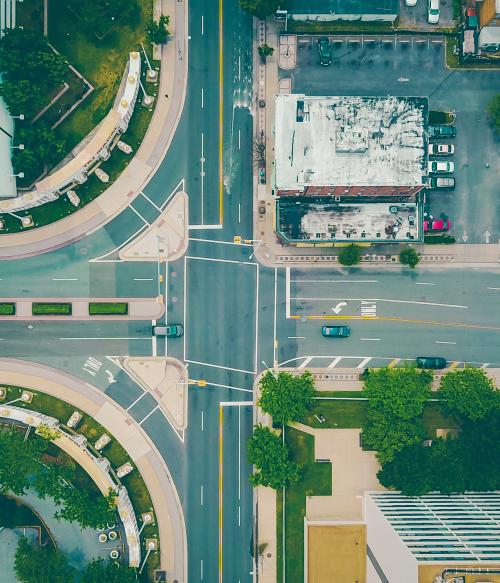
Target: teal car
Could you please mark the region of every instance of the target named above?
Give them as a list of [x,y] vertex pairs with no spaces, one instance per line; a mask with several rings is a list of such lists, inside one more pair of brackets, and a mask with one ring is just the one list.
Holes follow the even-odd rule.
[[153,326],[153,335],[161,337],[165,337],[170,338],[179,337],[183,336],[184,330],[183,326],[180,324],[174,324],[170,325],[157,325]]
[[323,37],[318,40],[318,45],[319,59],[320,65],[325,66],[329,66],[332,62],[332,56],[329,39],[327,37]]
[[326,337],[350,337],[350,327],[348,326],[338,325],[340,326],[323,326],[321,330],[322,335]]

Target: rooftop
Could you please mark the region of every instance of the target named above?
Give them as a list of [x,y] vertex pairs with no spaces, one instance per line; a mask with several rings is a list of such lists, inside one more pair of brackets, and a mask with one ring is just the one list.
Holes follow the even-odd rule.
[[293,190],[302,192],[306,187],[317,186],[416,186],[423,184],[423,178],[426,174],[427,148],[425,131],[427,115],[427,100],[423,98],[381,97],[310,97],[302,95],[291,94],[276,96],[275,145],[276,156],[275,169],[275,181],[277,190]]
[[396,14],[399,10],[399,0],[308,0],[307,2],[303,0],[287,0],[283,9],[285,9],[290,13],[297,13],[304,14],[308,13],[321,14]]

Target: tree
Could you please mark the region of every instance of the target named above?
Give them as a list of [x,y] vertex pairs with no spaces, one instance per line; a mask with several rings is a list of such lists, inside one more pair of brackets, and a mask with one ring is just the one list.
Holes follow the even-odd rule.
[[343,265],[350,266],[359,263],[361,256],[362,248],[351,243],[349,246],[342,248],[339,254],[338,258],[339,262]]
[[106,562],[101,559],[97,559],[88,564],[83,573],[81,583],[134,583],[137,581],[137,577],[135,569],[126,567],[122,565],[117,567],[109,562]]
[[408,496],[420,496],[428,493],[431,489],[431,476],[429,460],[430,456],[430,448],[421,446],[421,443],[415,443],[402,449],[400,452],[396,453],[393,460],[384,464],[382,468],[377,474],[377,478],[382,485],[387,488],[401,490],[402,493]]
[[488,104],[486,109],[491,121],[493,127],[496,133],[500,134],[500,94],[495,95]]
[[272,56],[274,52],[274,48],[273,48],[266,44],[265,44],[258,46],[258,52],[261,58],[265,60],[268,56]]
[[41,172],[41,160],[47,166],[51,166],[60,161],[63,156],[64,148],[64,142],[56,138],[54,131],[46,124],[42,121],[38,121],[34,124],[18,124],[19,129],[16,133],[16,142],[24,144],[24,150],[15,149],[13,160],[14,172],[22,172],[29,177],[36,177],[36,173]]
[[47,444],[40,439],[32,439],[24,440],[24,433],[14,429],[0,431],[0,492],[5,492],[9,490],[18,495],[24,494],[26,489],[29,485],[30,477],[38,471],[39,467],[38,460],[40,456],[47,448]]
[[289,460],[289,454],[287,446],[283,443],[279,436],[272,432],[270,429],[259,424],[254,427],[253,435],[248,442],[248,460],[257,468],[250,479],[251,483],[255,486],[261,485],[270,487],[274,489],[280,489],[287,486],[291,482],[297,481],[299,477],[299,467],[296,463]]
[[70,521],[76,521],[80,524],[82,528],[96,528],[101,527],[109,522],[114,522],[116,518],[116,507],[115,503],[116,493],[111,490],[106,497],[99,493],[97,496],[93,495],[86,490],[79,490],[69,485],[63,489],[61,497],[62,508],[55,513],[56,518],[63,518]]
[[268,370],[262,377],[259,383],[261,393],[258,402],[263,411],[271,415],[273,422],[281,425],[285,425],[291,421],[297,421],[304,417],[313,404],[315,391],[314,386],[314,380],[312,374],[307,371],[298,377],[287,372],[280,372],[276,374]]
[[500,407],[500,393],[495,387],[492,381],[482,369],[468,367],[463,369],[449,372],[443,376],[441,380],[439,393],[441,398],[445,399],[447,407],[452,413],[456,412],[472,420],[477,420],[482,418],[486,415],[493,409]]
[[14,568],[17,579],[22,583],[71,583],[74,579],[74,570],[67,562],[65,555],[58,550],[49,547],[39,550],[33,547],[25,537],[21,537],[16,551]]
[[268,16],[275,13],[283,2],[280,0],[240,0],[240,5],[242,9],[248,12],[254,16],[260,19],[264,19]]
[[167,28],[167,26],[169,23],[169,17],[167,16],[161,15],[158,22],[153,21],[150,25],[147,31],[150,42],[154,44],[165,44],[168,40],[170,33]]
[[399,259],[400,263],[404,265],[408,265],[412,269],[419,263],[420,259],[418,254],[414,248],[409,247],[401,250],[399,255]]

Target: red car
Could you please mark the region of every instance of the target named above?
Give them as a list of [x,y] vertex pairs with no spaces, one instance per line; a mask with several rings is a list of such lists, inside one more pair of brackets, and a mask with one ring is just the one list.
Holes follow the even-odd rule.
[[426,220],[424,222],[424,233],[429,232],[448,232],[451,227],[451,221],[447,219],[442,220],[434,220],[430,221]]

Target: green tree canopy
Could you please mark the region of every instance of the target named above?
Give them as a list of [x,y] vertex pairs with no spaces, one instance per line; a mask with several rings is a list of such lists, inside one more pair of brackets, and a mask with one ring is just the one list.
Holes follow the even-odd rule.
[[258,46],[258,52],[260,56],[264,59],[269,56],[272,56],[274,52],[274,48],[266,44],[265,44]]
[[74,578],[74,569],[68,564],[65,556],[62,552],[53,549],[49,547],[39,550],[33,547],[24,536],[19,541],[15,557],[15,571],[17,579],[22,583],[71,583]]
[[417,252],[414,248],[409,247],[401,250],[399,256],[400,263],[404,265],[408,265],[409,267],[414,268],[418,264],[420,260],[419,256]]
[[279,7],[283,5],[283,0],[240,0],[240,5],[243,9],[259,19],[263,19],[270,15],[274,14]]
[[258,402],[263,411],[271,415],[274,422],[281,425],[285,425],[291,421],[297,421],[304,417],[313,404],[315,391],[314,386],[314,380],[312,374],[307,371],[303,374],[299,376],[293,375],[287,372],[280,372],[276,374],[271,371],[267,371],[262,377],[259,384],[261,393]]
[[88,564],[84,571],[81,581],[81,583],[134,583],[137,581],[137,577],[135,569],[130,568],[120,565],[118,568],[109,562],[106,562],[101,559],[97,559]]
[[[429,461],[430,455],[430,448],[426,447],[422,447],[421,443],[415,443],[402,449],[400,452],[396,453],[393,460],[384,464],[381,470],[377,473],[377,477],[380,483],[386,488],[401,490],[405,495],[412,496],[420,496],[426,494],[432,489],[431,474],[431,470]],[[408,471],[411,466],[412,471]]]
[[261,485],[270,487],[274,489],[279,489],[286,486],[291,482],[297,481],[299,477],[299,466],[294,462],[290,462],[288,449],[279,436],[272,432],[270,429],[259,424],[255,426],[253,434],[248,443],[248,456],[249,460],[256,468],[256,470],[250,479],[251,483],[255,486]]
[[493,127],[498,134],[500,134],[500,94],[498,94],[492,98],[487,107],[487,112],[491,120]]
[[352,244],[342,248],[339,254],[338,259],[341,264],[346,266],[350,266],[359,263],[361,256],[362,248],[356,245]]
[[13,162],[14,172],[24,172],[25,176],[36,178],[35,174],[40,171],[40,161],[43,161],[46,166],[49,167],[59,162],[63,156],[64,148],[64,142],[57,139],[53,130],[41,120],[31,124],[24,122],[16,124],[15,143],[25,145],[23,150],[17,149],[14,151]]
[[147,30],[148,36],[150,42],[156,44],[165,44],[168,40],[170,33],[167,28],[167,26],[169,23],[169,16],[161,15],[158,22],[154,21],[151,22]]
[[61,496],[62,508],[56,512],[56,517],[65,519],[71,521],[76,521],[84,528],[97,528],[116,520],[116,509],[115,502],[116,494],[112,491],[105,497],[100,494],[93,495],[90,491],[78,489],[68,485],[63,491]]
[[47,444],[40,439],[32,439],[24,440],[24,433],[16,429],[0,430],[0,491],[5,492],[9,490],[18,495],[25,493],[26,489],[29,485],[30,477],[38,471],[40,465],[38,460],[41,455],[47,448]]
[[448,409],[453,413],[458,413],[472,420],[480,419],[489,413],[492,409],[500,407],[500,393],[495,387],[492,381],[482,369],[468,367],[460,370],[451,371],[444,375],[441,380],[439,394],[441,398],[445,399]]

